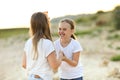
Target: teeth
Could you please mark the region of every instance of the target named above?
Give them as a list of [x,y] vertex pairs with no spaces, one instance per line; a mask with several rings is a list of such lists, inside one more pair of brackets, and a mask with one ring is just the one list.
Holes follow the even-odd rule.
[[59,36],[63,37],[65,35],[62,34]]

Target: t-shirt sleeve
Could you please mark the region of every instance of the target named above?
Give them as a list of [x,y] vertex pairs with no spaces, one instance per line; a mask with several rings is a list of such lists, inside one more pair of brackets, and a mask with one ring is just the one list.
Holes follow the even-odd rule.
[[50,53],[51,55],[51,51],[52,52],[55,50],[54,45],[52,41],[49,41],[47,45],[45,53],[46,53],[45,56],[46,58]]
[[24,47],[23,51],[24,50],[27,54],[28,48],[29,50],[30,42],[32,40],[28,39],[25,44]]
[[76,43],[74,45],[74,53],[79,51],[83,51],[83,49],[81,45],[77,40]]
[[28,41],[27,41],[24,46],[24,49],[22,49],[26,52],[28,45]]

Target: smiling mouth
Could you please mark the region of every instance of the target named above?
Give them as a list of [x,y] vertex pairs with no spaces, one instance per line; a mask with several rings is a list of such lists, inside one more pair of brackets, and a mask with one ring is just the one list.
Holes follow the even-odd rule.
[[61,37],[64,37],[66,35],[64,34],[60,34]]

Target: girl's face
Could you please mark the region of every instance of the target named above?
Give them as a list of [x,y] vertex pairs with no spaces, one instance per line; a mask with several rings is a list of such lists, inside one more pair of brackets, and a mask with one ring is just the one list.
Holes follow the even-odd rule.
[[74,30],[72,29],[71,28],[70,24],[65,22],[63,22],[59,24],[59,27],[58,32],[61,39],[67,39],[71,38],[72,33],[73,35]]

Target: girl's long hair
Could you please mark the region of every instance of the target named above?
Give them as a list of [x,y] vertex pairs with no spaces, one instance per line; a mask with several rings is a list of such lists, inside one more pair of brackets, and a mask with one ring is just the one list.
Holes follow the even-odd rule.
[[33,55],[33,60],[36,60],[38,58],[38,54],[37,45],[39,41],[41,38],[45,38],[51,40],[52,42],[52,39],[50,31],[50,25],[49,20],[46,14],[42,12],[38,12],[34,13],[31,17],[30,25],[31,23],[30,32],[32,37],[33,37],[32,41],[33,45],[33,52],[34,50]]

